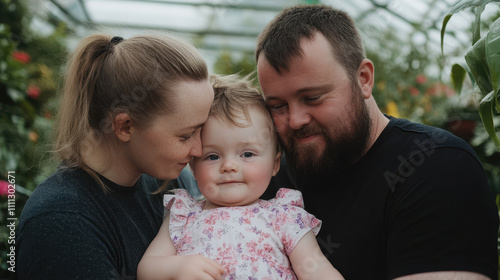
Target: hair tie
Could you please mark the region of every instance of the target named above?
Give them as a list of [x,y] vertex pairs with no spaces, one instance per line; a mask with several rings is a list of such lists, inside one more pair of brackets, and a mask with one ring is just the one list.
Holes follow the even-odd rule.
[[119,43],[124,40],[122,37],[118,36],[114,36],[111,40],[110,43],[111,45],[115,45]]

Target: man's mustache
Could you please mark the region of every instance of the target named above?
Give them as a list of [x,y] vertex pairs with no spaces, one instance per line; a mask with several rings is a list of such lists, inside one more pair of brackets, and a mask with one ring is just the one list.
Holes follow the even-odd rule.
[[310,136],[316,134],[324,134],[324,133],[323,129],[316,125],[307,125],[297,130],[291,130],[287,137],[290,139]]

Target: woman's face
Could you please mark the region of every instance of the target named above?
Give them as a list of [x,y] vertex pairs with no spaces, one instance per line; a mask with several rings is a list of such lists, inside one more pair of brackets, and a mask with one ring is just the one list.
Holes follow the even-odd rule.
[[207,120],[209,111],[214,98],[213,88],[207,79],[202,81],[180,81],[173,90],[174,96],[169,97],[174,103],[173,112],[167,112],[155,118],[150,126],[144,129],[135,129],[131,134],[131,139],[125,144],[127,145],[125,158],[130,161],[131,169],[139,174],[144,173],[159,179],[165,180],[177,178],[181,171],[193,157],[200,157],[202,152],[200,136],[201,128]]

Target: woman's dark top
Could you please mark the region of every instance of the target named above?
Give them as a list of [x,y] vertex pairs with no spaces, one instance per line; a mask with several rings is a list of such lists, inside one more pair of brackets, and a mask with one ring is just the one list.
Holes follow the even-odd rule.
[[135,279],[137,266],[144,252],[157,233],[162,222],[163,211],[161,194],[152,195],[162,182],[143,174],[133,187],[120,186],[101,176],[101,180],[111,189],[106,193],[89,174],[81,169],[59,169],[37,187],[27,202],[20,217],[16,243],[17,257],[16,278],[24,279]]

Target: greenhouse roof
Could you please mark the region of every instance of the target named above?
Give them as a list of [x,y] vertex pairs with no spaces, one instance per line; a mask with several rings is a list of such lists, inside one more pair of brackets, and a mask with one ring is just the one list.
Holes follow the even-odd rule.
[[[312,1],[284,0],[273,1],[265,0],[190,0],[180,1],[158,0],[48,0],[44,3],[49,12],[78,27],[84,34],[104,30],[108,33],[128,37],[149,30],[169,31],[187,36],[200,48],[209,53],[214,52],[227,51],[245,53],[253,53],[257,36],[268,22],[285,7],[307,3]],[[450,0],[360,0],[346,1],[324,0],[319,2],[345,10],[354,18],[367,44],[373,36],[380,36],[377,31],[393,28],[403,40],[430,41],[436,51],[440,51],[440,30],[444,18],[456,1]],[[444,48],[445,52],[459,45],[463,46],[470,42],[469,28],[474,19],[472,13],[468,11],[454,15],[448,25]]]

